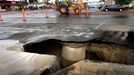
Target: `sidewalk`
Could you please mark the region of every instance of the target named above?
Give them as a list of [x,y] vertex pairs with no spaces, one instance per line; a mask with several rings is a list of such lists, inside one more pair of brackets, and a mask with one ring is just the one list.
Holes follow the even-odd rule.
[[2,15],[11,14],[15,14],[19,12],[17,11],[0,11],[0,14]]
[[131,12],[134,12],[134,9],[130,9],[127,11]]

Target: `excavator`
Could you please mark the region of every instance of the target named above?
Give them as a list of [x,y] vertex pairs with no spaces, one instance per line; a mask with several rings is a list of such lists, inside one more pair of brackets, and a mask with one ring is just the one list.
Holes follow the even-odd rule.
[[62,14],[70,14],[72,12],[77,15],[79,15],[80,14],[82,9],[84,8],[84,4],[82,0],[74,0],[76,1],[72,0],[74,1],[70,0],[60,0],[62,1],[56,0],[55,2],[55,6],[56,10],[60,12]]

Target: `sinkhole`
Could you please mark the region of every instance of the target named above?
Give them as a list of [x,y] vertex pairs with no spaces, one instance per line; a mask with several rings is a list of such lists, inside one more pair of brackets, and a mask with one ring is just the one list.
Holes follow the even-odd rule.
[[[54,55],[57,56],[60,64],[60,67],[61,69],[71,65],[74,63],[79,61],[80,60],[88,59],[91,60],[107,62],[114,63],[124,64],[128,64],[133,65],[134,63],[134,58],[131,57],[134,57],[134,32],[128,32],[110,31],[105,31],[101,37],[99,38],[95,38],[91,40],[82,42],[78,42],[72,41],[71,42],[58,40],[54,39],[50,39],[41,41],[42,42],[29,43],[25,45],[24,46],[24,51],[27,52],[35,53],[44,54]],[[83,52],[83,55],[79,55],[79,56],[75,58],[75,56],[70,56],[72,55],[70,54],[75,55],[75,53],[82,54],[83,51],[80,50],[85,50],[85,55]],[[78,58],[80,58],[79,60],[73,61],[74,60]],[[63,54],[65,53],[66,56],[65,58]],[[65,60],[66,57],[68,58],[70,59],[66,60]],[[50,73],[49,70],[45,73]],[[66,51],[67,49],[71,49],[68,51]],[[62,51],[65,49],[65,51],[65,52]],[[76,52],[72,51],[75,50]],[[86,56],[83,56],[84,55]]]

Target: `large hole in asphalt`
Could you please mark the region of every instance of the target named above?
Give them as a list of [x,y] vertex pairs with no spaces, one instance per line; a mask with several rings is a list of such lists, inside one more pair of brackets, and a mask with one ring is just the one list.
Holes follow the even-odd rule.
[[[89,42],[88,47],[86,51],[86,59],[93,60],[108,62],[112,63],[129,64],[134,64],[134,58],[131,57],[134,57],[134,50],[133,52],[134,44],[134,32],[128,32],[126,37],[125,38],[125,42],[127,43],[120,42],[119,44],[116,40],[115,43],[113,39],[118,39],[122,40],[122,37],[124,37],[124,35],[120,34],[118,34],[118,33],[118,32],[108,32],[107,33],[105,32],[103,36],[100,38],[96,38],[92,40],[86,41],[86,43]],[[43,54],[56,55],[58,58],[60,62],[60,67],[64,69],[63,62],[61,55],[63,45],[62,45],[60,40],[50,39],[51,40],[47,40],[35,43],[31,43],[24,45],[24,50],[27,52],[29,52]],[[117,34],[120,37],[116,37],[117,35],[115,35],[113,34]],[[113,37],[115,38],[110,38]],[[112,34],[110,33],[114,33]],[[82,43],[84,43],[83,41]],[[120,33],[122,32],[119,32]]]
[[[62,47],[62,45],[61,45],[59,40],[50,39],[50,40],[43,41],[36,43],[31,43],[24,46],[24,50],[27,52],[30,52],[42,54],[53,54],[57,55],[58,54],[59,55],[61,51]],[[56,52],[58,53],[55,53]]]
[[61,41],[53,39],[49,39],[51,40],[47,40],[36,43],[32,43],[25,45],[24,46],[24,50],[27,52],[36,53],[43,54],[56,55],[57,56],[60,63],[60,67],[62,68],[63,66],[62,65],[61,54],[62,48],[62,44],[60,43]]

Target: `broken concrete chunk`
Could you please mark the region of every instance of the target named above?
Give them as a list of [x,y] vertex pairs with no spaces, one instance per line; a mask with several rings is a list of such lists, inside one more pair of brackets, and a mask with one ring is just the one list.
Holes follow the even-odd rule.
[[0,40],[0,46],[1,50],[8,50],[21,52],[24,51],[23,46],[24,45],[17,40]]
[[80,61],[74,64],[73,65],[63,69],[53,74],[50,75],[134,75],[134,65],[129,65],[117,64],[113,63],[99,62],[95,62],[88,60],[82,60],[84,61]]
[[101,37],[101,40],[103,40],[116,43],[124,45],[128,42],[126,42],[126,37],[128,36],[128,32],[118,31],[103,31],[103,33]]
[[0,50],[0,68],[1,66],[0,71],[1,75],[39,75],[47,69],[50,69],[51,73],[53,72],[57,72],[55,71],[59,70],[59,64],[56,56],[52,55],[43,55],[32,53],[20,52],[12,51],[4,50]]
[[75,67],[74,68],[74,69],[69,71],[68,75],[129,75],[127,74],[132,75],[134,74],[134,66],[130,65],[126,65],[116,64],[111,63],[99,62],[98,63],[89,61],[90,60],[85,60],[87,61],[81,61],[71,66]]

